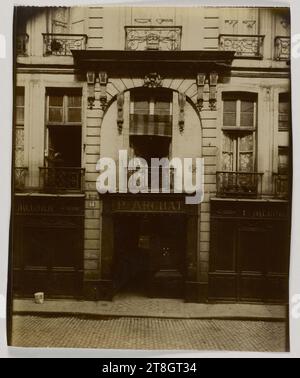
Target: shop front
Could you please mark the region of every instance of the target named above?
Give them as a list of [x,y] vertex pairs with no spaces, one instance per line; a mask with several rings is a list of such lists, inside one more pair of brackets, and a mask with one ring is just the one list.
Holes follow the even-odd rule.
[[141,195],[113,195],[104,199],[101,264],[102,268],[102,277],[106,279],[99,284],[102,289],[102,296],[111,299],[117,295],[137,295],[146,297],[167,298],[180,298],[188,300],[190,295],[188,288],[192,281],[196,286],[197,276],[197,210],[197,206],[185,206],[184,197],[178,197],[159,195],[149,195]]
[[32,297],[35,292],[44,292],[46,298],[78,298],[82,297],[83,275],[84,205],[84,197],[28,196],[15,196],[15,210],[13,239],[14,243],[13,279],[14,285],[14,292],[18,295]]

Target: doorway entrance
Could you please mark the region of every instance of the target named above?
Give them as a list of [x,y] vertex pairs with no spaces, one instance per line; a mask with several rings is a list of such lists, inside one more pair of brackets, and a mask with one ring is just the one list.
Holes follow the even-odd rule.
[[185,250],[186,241],[185,236],[186,221],[184,217],[176,215],[128,214],[115,216],[114,225],[115,232],[114,239],[115,250],[114,259],[114,285],[115,295],[173,298],[183,298]]

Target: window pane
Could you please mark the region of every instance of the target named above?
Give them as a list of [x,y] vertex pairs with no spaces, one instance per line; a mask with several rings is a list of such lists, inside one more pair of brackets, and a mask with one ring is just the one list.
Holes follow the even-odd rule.
[[63,109],[61,108],[50,108],[49,111],[49,121],[52,122],[63,122]]
[[253,166],[254,168],[253,161],[254,163],[253,157],[253,153],[240,153],[239,159],[239,163],[240,167],[239,168],[241,172],[253,172]]
[[68,121],[71,122],[81,122],[81,107],[80,109],[76,108],[69,108],[68,113]]
[[49,106],[53,106],[62,107],[63,105],[63,96],[61,95],[59,96],[49,96]]
[[234,153],[233,155],[234,141],[234,137],[231,136],[227,134],[224,134],[223,137],[223,154],[222,159],[223,157],[222,165],[222,169],[225,171],[234,171],[233,160]]
[[155,103],[155,115],[170,115],[170,102],[167,102],[159,101]]
[[232,100],[225,100],[224,103],[223,125],[224,126],[226,127],[235,126],[237,125],[236,118],[236,112],[237,102]]
[[289,152],[288,148],[283,147],[279,147],[278,156],[278,173],[281,174],[288,174],[289,168]]
[[254,125],[254,102],[246,101],[241,101],[241,127],[253,127]]
[[287,94],[284,94],[280,96],[279,105],[279,131],[288,131],[290,128],[290,105],[289,98]]
[[17,107],[16,110],[16,119],[17,123],[23,123],[24,121],[24,107]]
[[253,134],[250,134],[239,138],[239,170],[242,172],[253,172],[254,166],[254,139]]
[[290,108],[289,102],[285,101],[280,101],[279,106],[279,113],[282,113],[289,114]]
[[236,109],[237,101],[233,100],[225,100],[224,103],[224,112],[235,113],[236,111]]
[[236,113],[224,113],[223,120],[223,126],[229,127],[230,126],[236,126]]
[[16,98],[16,106],[24,106],[24,94],[21,93],[17,93]]
[[71,107],[76,107],[81,108],[81,96],[69,96],[68,99],[68,106]]
[[149,102],[147,101],[138,101],[134,103],[134,113],[137,114],[149,114]]
[[250,101],[241,101],[241,112],[252,113],[254,113],[254,102]]
[[241,152],[253,151],[254,145],[254,139],[252,134],[250,134],[240,138],[240,144],[239,148]]

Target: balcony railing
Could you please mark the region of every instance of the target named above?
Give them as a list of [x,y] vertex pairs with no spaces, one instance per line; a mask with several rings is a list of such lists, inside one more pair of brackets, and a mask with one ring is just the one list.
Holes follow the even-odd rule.
[[126,37],[126,50],[181,50],[182,27],[171,27],[167,26],[163,27],[135,27],[125,27]]
[[28,54],[28,46],[29,36],[26,34],[18,34],[16,37],[16,52],[17,56],[27,56]]
[[40,170],[40,189],[45,192],[55,193],[60,192],[77,192],[82,193],[84,189],[84,178],[85,170],[80,168],[60,167],[53,168],[49,168],[42,167]]
[[288,199],[289,197],[289,175],[275,174],[273,175],[274,179],[274,193],[276,198],[281,199]]
[[275,40],[275,60],[282,61],[289,61],[290,59],[291,50],[290,43],[290,37],[276,37]]
[[225,51],[235,51],[236,58],[244,58],[263,59],[263,48],[264,36],[260,35],[245,35],[223,34],[219,36],[219,46],[220,50]]
[[16,167],[14,170],[14,188],[16,192],[22,191],[25,189],[26,185],[26,178],[28,174],[28,168],[26,167]]
[[43,33],[44,49],[44,56],[52,56],[50,55],[59,56],[72,56],[71,50],[85,50],[87,43],[87,35],[77,34],[47,34]]
[[257,198],[261,196],[262,192],[262,181],[263,173],[234,172],[217,172],[217,196],[220,197],[246,198]]

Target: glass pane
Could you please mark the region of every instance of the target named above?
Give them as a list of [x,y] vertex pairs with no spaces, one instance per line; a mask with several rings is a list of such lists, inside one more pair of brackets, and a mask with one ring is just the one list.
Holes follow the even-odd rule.
[[223,154],[222,169],[225,171],[230,171],[234,170],[233,163],[233,158],[234,138],[227,134],[224,134],[223,137]]
[[282,113],[289,114],[290,110],[290,106],[289,102],[284,102],[282,100],[279,104],[279,113]]
[[222,166],[222,170],[227,171],[233,171],[233,153],[231,153],[223,152]]
[[236,126],[236,113],[224,113],[223,118],[223,126],[227,127],[232,126]]
[[68,121],[71,122],[81,122],[81,107],[80,109],[76,108],[69,108],[68,111]]
[[17,107],[16,110],[16,119],[17,123],[23,123],[24,121],[24,108],[22,107]]
[[137,114],[149,114],[149,102],[147,101],[138,101],[134,103],[134,113]]
[[160,101],[155,103],[155,115],[170,115],[170,102],[166,102]]
[[225,114],[227,112],[232,113],[236,113],[236,109],[237,101],[233,100],[225,100],[224,103],[224,110]]
[[240,167],[239,168],[241,172],[253,172],[253,166],[254,168],[253,161],[253,153],[240,153],[240,157],[239,162]]
[[241,127],[254,127],[254,113],[241,113]]
[[244,152],[253,151],[254,145],[254,141],[253,134],[250,134],[240,138],[240,146],[239,148],[241,152]]
[[81,96],[69,96],[68,99],[68,106],[71,107],[77,107],[81,108]]
[[279,150],[278,159],[278,166],[279,174],[286,174],[288,173],[289,161],[289,152],[287,148],[281,148],[280,146]]
[[16,97],[16,106],[24,106],[24,94],[17,94]]
[[63,97],[62,95],[60,96],[49,96],[49,106],[53,106],[62,107],[63,105]]
[[49,121],[52,122],[63,122],[63,109],[61,108],[50,108],[49,111]]
[[254,113],[254,102],[252,101],[241,101],[241,112],[252,113]]
[[223,151],[226,152],[233,152],[234,137],[229,136],[231,135],[225,134],[223,136]]

